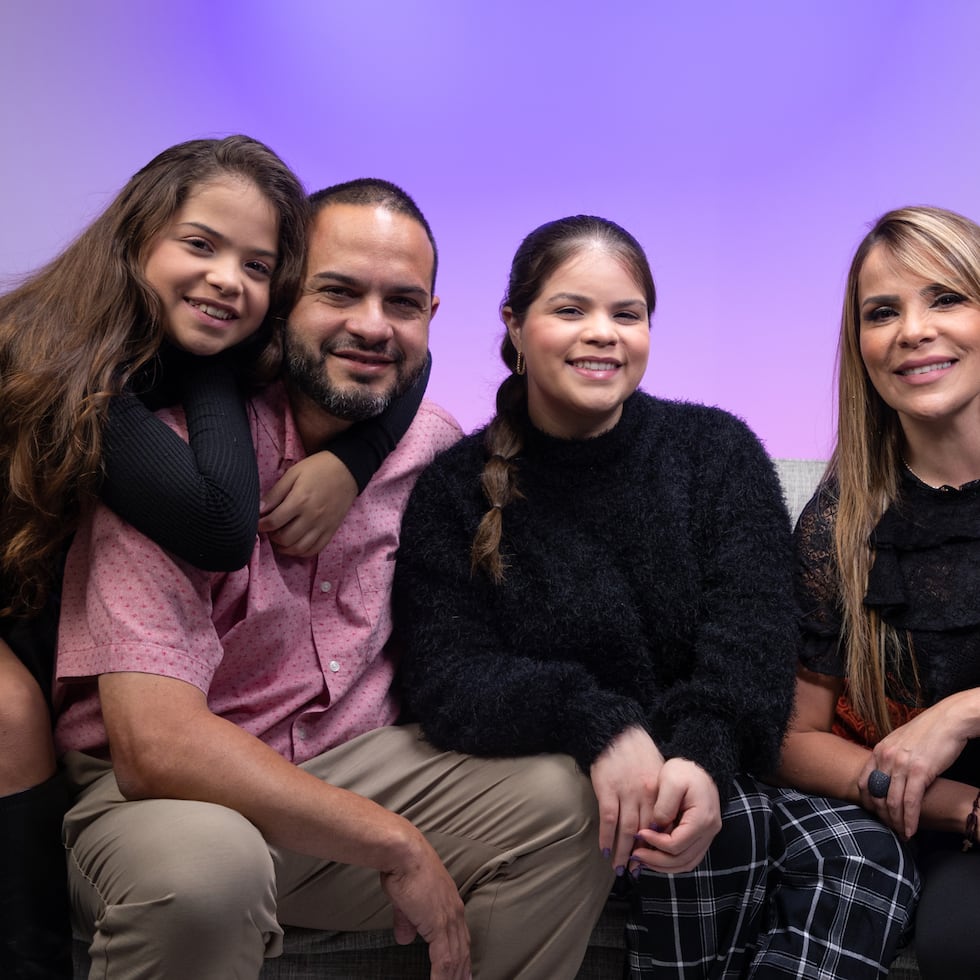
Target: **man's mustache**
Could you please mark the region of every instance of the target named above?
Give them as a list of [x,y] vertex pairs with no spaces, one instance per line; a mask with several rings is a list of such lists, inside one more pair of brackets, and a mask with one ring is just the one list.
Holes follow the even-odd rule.
[[345,340],[325,340],[320,347],[321,355],[351,353],[360,353],[381,356],[399,365],[406,360],[406,355],[400,348],[385,343],[374,345],[370,345],[353,338]]

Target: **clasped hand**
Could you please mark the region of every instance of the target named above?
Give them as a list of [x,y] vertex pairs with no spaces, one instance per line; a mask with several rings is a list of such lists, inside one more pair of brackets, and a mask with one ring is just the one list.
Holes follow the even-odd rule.
[[[875,814],[902,838],[909,839],[918,829],[924,794],[940,774],[948,768],[962,752],[967,739],[960,731],[959,713],[951,709],[955,695],[925,710],[878,742],[872,749],[858,781],[862,805]],[[890,777],[887,797],[878,799],[868,792],[868,777],[876,768]]]
[[590,772],[599,807],[600,827],[599,844],[619,874],[635,870],[638,865],[666,873],[689,871],[698,865],[721,827],[720,803],[717,789],[711,777],[697,764],[681,758],[665,760],[646,731],[633,726],[620,734],[595,761]]

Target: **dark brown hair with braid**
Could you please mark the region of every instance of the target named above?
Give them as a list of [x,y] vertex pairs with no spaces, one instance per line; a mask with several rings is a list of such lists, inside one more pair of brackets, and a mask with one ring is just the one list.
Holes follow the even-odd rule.
[[11,606],[0,614],[36,611],[43,604],[57,567],[56,556],[76,527],[82,510],[96,498],[102,475],[102,434],[109,399],[123,390],[136,371],[154,357],[164,336],[159,300],[142,273],[146,257],[156,239],[196,186],[223,176],[242,177],[254,183],[278,214],[278,255],[265,325],[248,343],[260,361],[270,324],[287,313],[295,299],[303,269],[308,205],[301,183],[271,149],[247,136],[189,141],[166,149],[132,177],[106,210],[61,254],[0,299],[0,575]]
[[[648,312],[652,316],[656,300],[655,287],[646,255],[636,239],[616,223],[600,217],[577,215],[549,222],[532,231],[522,242],[513,259],[507,290],[499,308],[502,316],[506,309],[520,325],[547,281],[562,266],[586,248],[599,247],[614,255],[633,277],[645,296]],[[510,372],[500,385],[496,397],[496,413],[485,432],[486,461],[480,482],[490,507],[480,522],[471,549],[471,568],[474,573],[482,570],[497,584],[503,580],[505,565],[500,552],[504,507],[522,496],[518,483],[518,458],[523,448],[528,421],[526,376],[517,374],[517,351],[505,330],[500,349],[502,360]]]

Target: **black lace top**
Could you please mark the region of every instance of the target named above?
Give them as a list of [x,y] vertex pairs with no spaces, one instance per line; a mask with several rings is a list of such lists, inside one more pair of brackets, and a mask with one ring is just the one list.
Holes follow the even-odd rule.
[[[870,572],[865,604],[878,610],[883,621],[896,628],[915,654],[921,688],[920,705],[929,706],[956,692],[980,686],[980,480],[958,489],[928,487],[908,471],[903,471],[898,498],[881,519],[871,537],[876,559]],[[837,501],[833,486],[819,490],[803,510],[795,534],[797,549],[796,590],[803,636],[800,659],[810,671],[841,677],[845,676],[836,568],[833,558],[832,533]],[[891,698],[909,705],[915,697],[892,676]]]

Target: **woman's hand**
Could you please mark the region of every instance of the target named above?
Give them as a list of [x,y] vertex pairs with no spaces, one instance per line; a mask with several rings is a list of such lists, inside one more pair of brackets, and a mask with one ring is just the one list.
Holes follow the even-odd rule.
[[651,870],[669,873],[690,871],[700,863],[722,825],[720,802],[717,788],[711,776],[697,764],[683,758],[672,758],[664,763],[661,769],[652,822],[638,832],[632,859]]
[[357,496],[357,485],[350,471],[333,453],[323,450],[295,463],[264,497],[260,505],[259,531],[267,533],[283,554],[298,557],[308,557],[316,554],[327,545],[340,525]]
[[[924,794],[940,774],[955,761],[976,729],[979,691],[967,691],[952,695],[927,709],[882,739],[872,750],[858,781],[862,804],[906,840],[918,830]],[[869,775],[876,769],[886,773],[890,778],[887,796],[882,799],[872,797],[867,788]]]
[[661,769],[665,765],[663,757],[648,733],[639,727],[631,727],[619,734],[591,765],[590,773],[599,808],[599,844],[603,854],[611,859],[617,875],[622,875],[627,867],[638,831],[654,822],[654,812]]

